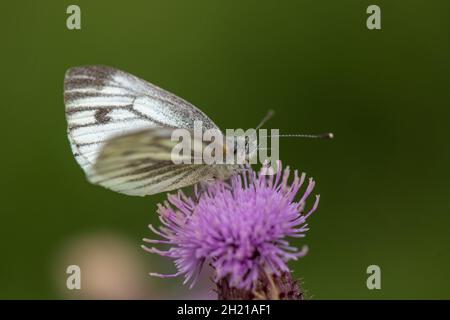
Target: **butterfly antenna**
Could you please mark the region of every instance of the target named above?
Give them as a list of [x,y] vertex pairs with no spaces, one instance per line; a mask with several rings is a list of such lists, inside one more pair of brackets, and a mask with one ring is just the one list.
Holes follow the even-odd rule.
[[[331,133],[313,134],[289,134],[273,135],[269,135],[264,137],[289,137],[302,138],[321,139],[332,139],[334,138],[334,134],[330,132]],[[262,149],[260,148],[262,141],[258,144],[257,149]]]
[[271,135],[267,137],[291,137],[302,138],[321,139],[332,139],[334,138],[334,134],[330,132],[331,133],[313,134],[289,134]]
[[264,117],[260,122],[258,126],[257,125],[256,130],[260,129],[269,119],[273,117],[274,113],[274,111],[272,110],[268,110],[267,114]]

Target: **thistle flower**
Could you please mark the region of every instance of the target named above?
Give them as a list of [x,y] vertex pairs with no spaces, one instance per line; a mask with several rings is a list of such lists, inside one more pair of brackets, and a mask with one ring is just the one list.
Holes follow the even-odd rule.
[[[257,292],[275,292],[277,278],[279,283],[287,284],[298,289],[298,283],[292,280],[287,264],[288,260],[295,260],[305,255],[307,251],[306,245],[300,250],[290,245],[286,238],[303,238],[307,229],[306,219],[317,209],[319,195],[309,211],[304,215],[305,202],[316,184],[310,179],[305,191],[299,200],[295,198],[305,179],[304,172],[300,178],[295,170],[292,184],[288,182],[290,171],[288,166],[283,172],[279,163],[276,174],[271,176],[259,174],[249,169],[233,177],[227,182],[218,181],[212,184],[195,189],[194,196],[188,197],[182,192],[168,196],[168,200],[158,206],[158,211],[162,225],[159,229],[149,226],[152,231],[163,238],[162,240],[143,239],[146,243],[157,244],[165,244],[171,247],[166,251],[142,246],[146,251],[166,257],[172,258],[178,271],[174,274],[167,275],[155,273],[150,275],[166,278],[184,275],[184,283],[191,282],[191,288],[205,263],[209,263],[214,270],[214,277],[219,293],[219,297],[226,298],[224,290],[233,296],[237,294],[249,298],[254,297]],[[279,296],[292,294],[292,290],[285,292],[278,292]],[[275,284],[274,290],[260,290]],[[297,292],[298,298],[302,294]]]

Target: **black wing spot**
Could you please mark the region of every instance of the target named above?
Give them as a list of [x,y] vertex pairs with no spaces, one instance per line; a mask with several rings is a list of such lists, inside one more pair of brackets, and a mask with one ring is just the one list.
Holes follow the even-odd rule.
[[111,110],[107,108],[101,108],[96,111],[94,116],[97,123],[99,124],[103,124],[107,123],[112,120],[111,119],[108,115],[108,114]]

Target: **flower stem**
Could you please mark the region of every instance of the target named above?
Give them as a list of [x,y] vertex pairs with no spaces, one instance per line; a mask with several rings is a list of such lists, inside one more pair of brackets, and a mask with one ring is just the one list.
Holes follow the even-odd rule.
[[304,295],[300,288],[299,281],[292,278],[291,274],[287,272],[283,272],[279,276],[275,275],[262,275],[255,285],[255,289],[251,291],[249,290],[235,288],[230,286],[226,278],[219,280],[216,284],[217,286],[218,300],[304,300]]

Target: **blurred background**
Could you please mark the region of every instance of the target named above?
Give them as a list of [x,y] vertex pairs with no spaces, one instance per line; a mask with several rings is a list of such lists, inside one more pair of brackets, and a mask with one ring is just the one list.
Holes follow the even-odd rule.
[[[141,251],[142,237],[152,237],[146,225],[157,222],[156,204],[165,198],[164,194],[144,198],[123,196],[88,183],[73,157],[67,140],[63,98],[63,77],[69,67],[88,64],[103,64],[122,69],[169,90],[199,107],[222,128],[253,128],[270,108],[277,114],[265,127],[280,129],[281,133],[314,133],[332,131],[336,135],[333,141],[281,139],[280,155],[283,162],[314,177],[322,200],[317,211],[310,219],[310,230],[306,238],[296,244],[307,244],[311,250],[306,257],[290,265],[311,299],[450,299],[450,231],[449,143],[450,97],[450,3],[444,0],[422,1],[255,1],[163,0],[114,2],[105,0],[51,1],[22,0],[2,2],[0,25],[1,47],[1,129],[0,278],[0,299],[133,298],[211,298],[208,279],[191,292],[181,285],[181,279],[153,279],[147,272],[172,272],[175,268],[171,262]],[[72,264],[80,265],[82,272],[82,291],[75,292],[65,289],[66,267]],[[368,290],[366,268],[372,264],[380,265],[382,274],[382,290]],[[368,30],[366,9],[371,3],[381,6],[382,30]],[[66,9],[72,3],[81,7],[81,30],[68,30]]]

